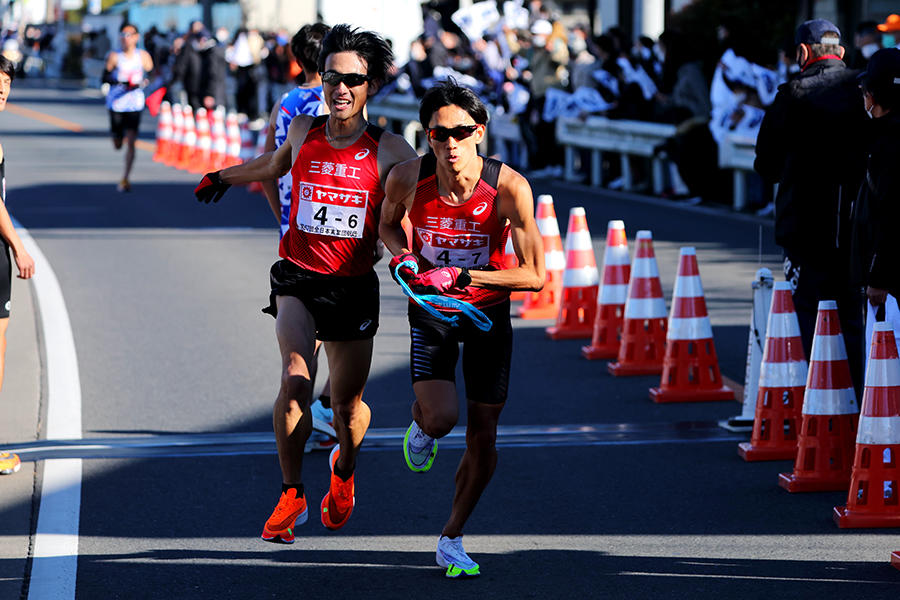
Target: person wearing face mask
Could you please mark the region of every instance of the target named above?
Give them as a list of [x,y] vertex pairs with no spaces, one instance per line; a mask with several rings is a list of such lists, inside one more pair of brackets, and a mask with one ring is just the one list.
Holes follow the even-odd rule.
[[866,70],[860,76],[863,105],[871,121],[871,132],[866,148],[866,175],[853,209],[854,225],[854,276],[857,283],[865,286],[868,303],[877,308],[885,304],[887,293],[900,299],[900,249],[894,237],[894,229],[900,221],[900,133],[900,50],[892,48],[879,50],[871,57]]
[[876,22],[872,21],[866,21],[861,23],[857,26],[856,33],[854,37],[854,54],[851,63],[852,68],[859,69],[865,69],[868,62],[874,53],[881,49],[881,41],[882,35],[879,31]]
[[801,72],[780,87],[762,122],[757,140],[755,169],[767,184],[778,184],[775,206],[775,242],[783,248],[785,278],[793,284],[793,297],[806,356],[810,355],[819,300],[836,300],[857,396],[861,396],[863,355],[863,301],[859,288],[852,285],[849,274],[850,263],[851,207],[864,174],[863,135],[867,121],[859,95],[855,71],[848,68],[842,59],[844,55],[839,29],[826,19],[803,22],[795,33],[795,58]]

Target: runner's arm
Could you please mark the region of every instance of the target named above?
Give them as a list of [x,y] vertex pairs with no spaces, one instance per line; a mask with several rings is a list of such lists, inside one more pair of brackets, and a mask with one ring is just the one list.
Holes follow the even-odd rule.
[[385,246],[392,254],[396,256],[410,251],[408,239],[402,225],[408,211],[411,207],[415,192],[416,178],[418,171],[419,159],[415,158],[397,165],[389,172],[385,186],[385,198],[382,204],[379,228],[379,235]]
[[32,277],[34,273],[34,261],[25,249],[23,244],[16,232],[4,203],[0,201],[0,235],[11,248],[18,271],[18,277],[22,279],[27,279]]
[[543,287],[546,277],[542,237],[535,221],[533,196],[530,186],[524,177],[510,168],[504,165],[501,171],[498,191],[499,211],[499,218],[508,220],[510,224],[510,234],[519,265],[514,268],[490,271],[470,270],[473,286],[483,288],[539,291]]
[[219,174],[222,181],[227,184],[239,184],[276,179],[288,172],[292,164],[294,148],[302,145],[313,119],[305,115],[299,115],[292,120],[285,143],[273,152],[267,152],[256,158],[246,163],[221,170]]
[[152,58],[148,52],[142,49],[141,54],[142,65],[145,72],[148,73],[152,72],[153,68],[153,62]]
[[[280,224],[281,220],[281,206],[277,180],[265,180],[261,182],[264,193],[277,222]],[[268,126],[268,132],[266,137],[264,151],[268,152],[276,150],[275,141],[275,136],[276,126],[280,105],[280,101],[276,101],[271,111]]]

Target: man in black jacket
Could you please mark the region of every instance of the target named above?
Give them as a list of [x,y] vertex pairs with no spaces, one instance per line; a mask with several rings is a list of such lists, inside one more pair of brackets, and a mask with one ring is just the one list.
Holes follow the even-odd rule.
[[868,301],[876,307],[884,304],[888,292],[900,299],[900,247],[895,231],[900,219],[900,50],[893,48],[880,50],[872,56],[865,72],[860,75],[865,110],[873,120],[871,139],[867,146],[867,167],[865,180],[854,208],[855,232],[855,267],[861,283],[865,285]]
[[767,183],[777,183],[775,237],[785,254],[785,276],[794,286],[794,300],[806,355],[810,355],[819,300],[837,300],[853,383],[859,398],[862,390],[863,338],[863,304],[861,290],[851,284],[850,275],[851,206],[864,175],[863,134],[867,117],[860,101],[856,72],[847,68],[843,61],[844,49],[840,44],[840,30],[827,20],[816,19],[801,24],[796,33],[796,60],[802,70],[795,78],[781,86],[763,121],[757,141],[755,168]]

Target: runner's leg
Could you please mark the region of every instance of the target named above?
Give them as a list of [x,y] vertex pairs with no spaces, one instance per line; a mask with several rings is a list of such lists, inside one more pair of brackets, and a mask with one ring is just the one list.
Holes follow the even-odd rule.
[[357,454],[369,425],[371,417],[370,409],[361,399],[370,368],[373,348],[373,338],[361,340],[324,342],[330,372],[331,390],[331,405],[334,412],[334,427],[340,446],[340,453],[335,466],[341,472],[352,472],[355,467]]
[[412,405],[412,416],[421,429],[429,436],[437,439],[446,436],[458,422],[459,412],[459,404],[455,382],[443,380],[426,380],[414,383],[413,388],[416,398]]
[[300,300],[291,296],[277,296],[276,334],[282,357],[282,375],[280,389],[273,408],[273,425],[284,484],[296,484],[301,482],[302,463],[305,444],[311,433],[312,421],[308,408],[312,397],[316,364],[314,356],[315,344],[315,324],[312,316]]
[[122,180],[125,182],[129,181],[135,155],[135,145],[138,133],[136,130],[125,130],[125,136],[126,148],[124,166],[124,171]]
[[497,462],[496,441],[498,418],[505,404],[488,404],[469,401],[467,406],[468,416],[466,439],[467,446],[457,470],[455,479],[456,487],[450,517],[442,531],[442,535],[453,538],[462,535],[463,527],[493,475]]

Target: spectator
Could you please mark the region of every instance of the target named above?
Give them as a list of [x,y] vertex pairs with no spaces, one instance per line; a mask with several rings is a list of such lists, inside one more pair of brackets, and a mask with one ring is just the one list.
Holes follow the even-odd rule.
[[857,26],[854,38],[854,50],[850,65],[853,69],[865,69],[871,56],[881,48],[881,34],[878,29],[878,24],[874,21],[864,21]]
[[258,95],[259,79],[257,68],[263,57],[264,41],[257,30],[242,27],[237,30],[231,46],[226,53],[226,58],[236,78],[236,105],[238,113],[244,113],[251,119],[256,119],[259,115]]
[[520,124],[523,139],[528,147],[529,163],[533,176],[560,176],[562,172],[555,136],[555,123],[544,119],[543,111],[548,87],[557,87],[561,84],[558,72],[561,65],[555,61],[549,48],[551,44],[550,37],[553,32],[553,25],[547,20],[537,20],[532,26],[532,46],[526,49],[525,56],[528,65],[522,76],[529,83],[530,99]]
[[784,249],[784,275],[794,288],[793,297],[806,356],[810,355],[819,300],[837,300],[854,388],[859,399],[862,388],[862,297],[850,281],[850,207],[864,175],[862,136],[867,121],[856,82],[856,72],[848,69],[842,60],[844,49],[840,44],[840,30],[833,24],[821,18],[802,23],[796,33],[796,58],[801,70],[797,77],[781,86],[762,123],[757,140],[755,169],[768,184],[779,184],[775,202],[775,241]]

